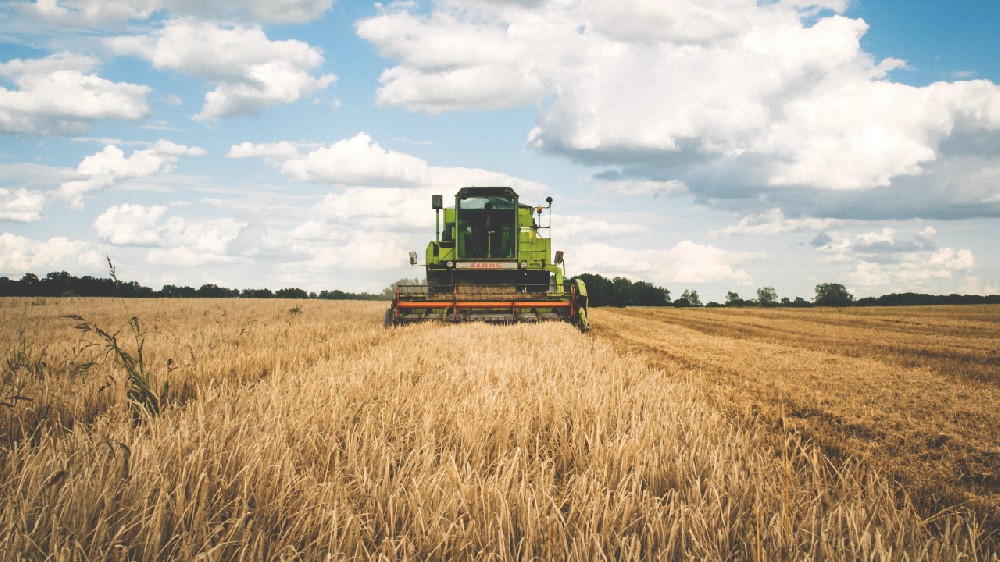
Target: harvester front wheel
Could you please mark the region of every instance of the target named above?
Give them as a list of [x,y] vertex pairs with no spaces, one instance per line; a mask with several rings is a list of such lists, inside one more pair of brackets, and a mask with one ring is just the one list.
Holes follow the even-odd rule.
[[392,308],[391,307],[385,311],[384,316],[384,325],[383,323],[384,328],[388,328],[395,325]]

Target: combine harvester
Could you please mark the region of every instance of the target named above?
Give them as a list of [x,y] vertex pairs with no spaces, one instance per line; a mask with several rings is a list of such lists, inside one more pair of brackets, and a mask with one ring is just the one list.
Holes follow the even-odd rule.
[[[548,321],[568,321],[584,332],[588,330],[586,286],[581,279],[565,281],[563,252],[557,251],[551,260],[550,239],[542,236],[540,230],[550,228],[539,225],[543,210],[551,208],[552,198],[546,198],[547,206],[533,207],[519,203],[517,194],[511,187],[464,187],[456,194],[454,207],[443,208],[441,195],[431,196],[436,218],[436,239],[428,244],[425,257],[427,285],[399,285],[384,320],[386,327],[426,321],[462,322],[473,321],[504,323]],[[410,265],[418,265],[417,252],[410,252]],[[440,216],[443,209],[443,233]]]

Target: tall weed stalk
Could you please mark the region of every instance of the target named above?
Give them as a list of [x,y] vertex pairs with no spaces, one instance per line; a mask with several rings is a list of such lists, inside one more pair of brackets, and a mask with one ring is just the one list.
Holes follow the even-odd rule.
[[[105,354],[111,355],[116,362],[125,370],[128,384],[127,396],[134,420],[138,424],[145,415],[154,416],[159,415],[167,400],[170,384],[165,380],[158,393],[154,388],[154,374],[145,362],[143,352],[145,337],[138,317],[130,314],[127,305],[123,299],[123,307],[130,318],[126,325],[114,333],[108,333],[93,322],[87,320],[79,315],[70,315],[64,316],[79,323],[74,327],[85,334],[95,334],[103,344]],[[127,327],[128,335],[134,344],[134,354],[123,347],[119,338]],[[117,277],[113,263],[107,258],[110,276],[117,285],[121,283]]]
[[24,329],[20,328],[17,348],[7,354],[0,368],[0,406],[14,408],[19,401],[31,402],[31,398],[22,394],[25,385],[24,381],[18,381],[17,373],[20,369],[37,372],[48,367],[43,355],[33,359],[25,343]]
[[[145,335],[142,331],[139,319],[133,315],[122,329],[112,334],[104,330],[95,324],[78,315],[68,315],[64,317],[80,322],[74,327],[85,334],[95,334],[103,343],[105,353],[109,355],[125,370],[128,384],[127,397],[133,412],[133,416],[138,423],[141,414],[158,415],[166,402],[170,384],[165,381],[158,394],[154,389],[154,376],[144,360],[143,350]],[[126,326],[135,346],[134,354],[122,347],[119,338]]]

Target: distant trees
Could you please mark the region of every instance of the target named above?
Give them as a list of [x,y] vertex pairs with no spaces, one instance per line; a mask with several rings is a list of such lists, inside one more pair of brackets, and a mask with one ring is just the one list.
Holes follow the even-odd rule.
[[[955,294],[944,296],[911,293],[891,294],[875,298],[869,297],[855,301],[854,297],[842,283],[823,283],[815,286],[816,296],[812,301],[797,296],[793,298],[779,297],[773,287],[768,286],[757,288],[755,299],[743,299],[736,291],[727,291],[724,306],[731,307],[752,306],[802,308],[817,306],[878,306],[956,304],[1000,304],[1000,295],[981,296],[977,295],[959,295]],[[696,290],[685,289],[677,300],[670,301],[670,291],[642,281],[636,282],[620,277],[609,279],[597,274],[582,274],[577,277],[584,280],[587,285],[591,306],[657,306],[696,307],[704,306]],[[707,307],[723,306],[712,301]]]
[[756,290],[756,299],[743,300],[738,293],[731,291],[727,292],[725,306],[730,307],[752,306],[771,307],[807,307],[812,306],[811,302],[806,300],[801,297],[795,297],[793,300],[787,297],[778,298],[776,291],[773,287],[761,287]]
[[674,307],[698,307],[703,306],[697,291],[685,289],[680,298],[673,302]]
[[822,306],[843,307],[852,305],[854,298],[847,290],[844,285],[836,283],[825,283],[816,285],[814,304],[818,306]]
[[189,286],[181,286],[166,284],[158,291],[141,285],[135,281],[123,282],[114,278],[76,277],[66,272],[51,272],[42,278],[32,273],[27,273],[19,280],[14,280],[7,277],[0,277],[0,297],[59,297],[64,296],[142,298],[290,298],[298,299],[309,298],[371,300],[382,300],[386,298],[382,294],[355,293],[340,291],[323,291],[319,294],[309,293],[299,288],[286,288],[273,292],[269,289],[232,289],[209,283],[195,289]]
[[6,277],[0,277],[0,296],[40,296],[44,297],[73,296],[85,296],[141,298],[157,296],[156,291],[132,281],[127,283],[108,278],[96,278],[89,276],[78,278],[64,271],[48,273],[43,279],[32,273],[26,273],[20,280],[16,281]]
[[239,296],[239,291],[234,289],[230,289],[218,286],[214,284],[203,284],[198,290],[196,295],[200,298],[230,298]]
[[619,277],[609,279],[597,274],[584,273],[576,276],[586,284],[590,305],[595,306],[667,306],[671,304],[669,290],[654,285],[644,281],[633,282],[627,278]]
[[775,289],[772,287],[761,287],[756,290],[757,297],[756,302],[759,306],[766,307],[776,306],[778,303],[778,298]]
[[160,292],[162,297],[171,298],[193,298],[197,297],[197,292],[194,288],[186,286],[179,287],[177,286],[168,284],[163,286],[162,290]]
[[626,294],[631,294],[636,306],[666,306],[669,302],[670,294],[668,290],[644,281],[637,281],[628,286],[627,285],[621,290]]
[[289,298],[302,299],[309,298],[308,294],[305,290],[298,288],[286,288],[277,290],[275,293],[275,297],[280,298]]
[[926,305],[958,305],[981,304],[1000,304],[1000,295],[960,295],[956,294],[944,295],[935,295],[906,292],[908,293],[891,294],[878,297],[868,297],[856,300],[855,306],[903,306]]
[[738,293],[731,291],[727,292],[725,306],[747,306],[752,305],[764,307],[808,307],[814,304],[818,306],[849,306],[853,304],[854,298],[842,284],[832,283],[823,283],[815,286],[816,296],[812,303],[800,297],[795,297],[794,301],[786,297],[779,299],[774,288],[769,286],[761,287],[756,290],[756,298],[751,300],[743,300]]
[[[338,290],[323,290],[318,293],[296,288],[286,288],[275,291],[268,289],[232,289],[212,284],[204,284],[197,289],[191,287],[166,284],[158,291],[134,282],[123,282],[115,278],[76,277],[64,271],[47,273],[43,278],[28,272],[18,280],[0,276],[0,297],[63,297],[185,298],[271,298],[349,300],[385,300],[393,297],[398,284],[423,285],[425,280],[403,278],[378,293],[357,293]],[[929,295],[909,292],[857,299],[840,283],[823,283],[815,286],[816,295],[812,302],[800,297],[779,299],[773,287],[763,287],[756,289],[756,299],[745,300],[735,291],[727,291],[724,307],[755,306],[805,307],[814,306],[881,306],[963,304],[1000,304],[1000,295]],[[696,290],[685,289],[676,301],[671,301],[669,290],[644,281],[632,281],[623,277],[606,278],[598,274],[583,273],[577,277],[587,284],[591,306],[704,306]],[[711,301],[707,306],[712,307],[723,306]]]
[[275,295],[271,290],[266,288],[262,289],[252,289],[248,288],[244,289],[240,292],[240,298],[273,298]]

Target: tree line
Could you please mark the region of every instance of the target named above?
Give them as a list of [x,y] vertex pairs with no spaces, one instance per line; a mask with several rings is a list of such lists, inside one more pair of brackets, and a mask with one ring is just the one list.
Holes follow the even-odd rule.
[[[584,273],[576,276],[586,283],[591,306],[617,306],[733,307],[890,306],[960,304],[1000,304],[1000,295],[933,295],[908,292],[855,299],[841,283],[824,283],[816,285],[814,299],[778,297],[773,287],[758,287],[755,297],[744,299],[737,292],[728,291],[724,303],[710,302],[704,305],[696,290],[684,289],[680,297],[672,301],[670,290],[644,281],[633,281],[623,277],[607,278],[598,274]],[[0,297],[55,297],[66,296],[144,298],[271,298],[349,300],[386,300],[392,298],[396,284],[422,284],[418,279],[401,279],[379,293],[360,293],[332,290],[309,292],[299,288],[267,289],[233,289],[205,283],[198,288],[168,284],[157,290],[133,282],[123,282],[114,278],[76,277],[62,270],[42,277],[27,272],[19,281],[0,276]]]
[[856,299],[841,283],[822,283],[815,286],[815,296],[811,301],[801,297],[779,298],[773,286],[757,288],[755,296],[744,300],[737,292],[728,291],[724,303],[710,302],[704,305],[696,290],[685,289],[679,298],[671,300],[669,290],[643,281],[634,282],[622,277],[606,278],[598,274],[586,273],[576,276],[586,283],[591,306],[618,306],[733,307],[786,307],[799,308],[817,306],[846,307],[851,306],[889,306],[957,304],[1000,304],[1000,295],[940,295],[920,294],[911,292]]
[[894,293],[877,297],[868,297],[857,299],[840,283],[823,283],[815,286],[815,297],[811,302],[797,296],[793,301],[787,298],[778,299],[776,292],[772,287],[757,288],[755,299],[743,300],[736,292],[728,292],[725,306],[803,307],[814,306],[824,306],[841,307],[937,305],[948,304],[1000,304],[1000,295],[937,295],[913,293]]
[[7,277],[0,277],[0,297],[18,296],[25,297],[58,297],[65,296],[143,298],[269,298],[351,300],[383,300],[387,298],[384,292],[376,294],[347,292],[339,290],[325,290],[318,292],[308,292],[299,288],[285,288],[276,290],[247,288],[242,290],[223,287],[213,284],[204,284],[197,288],[167,284],[157,291],[133,281],[125,282],[112,278],[101,278],[89,276],[77,277],[63,271],[50,273],[41,278],[29,272],[19,280],[13,280]]

